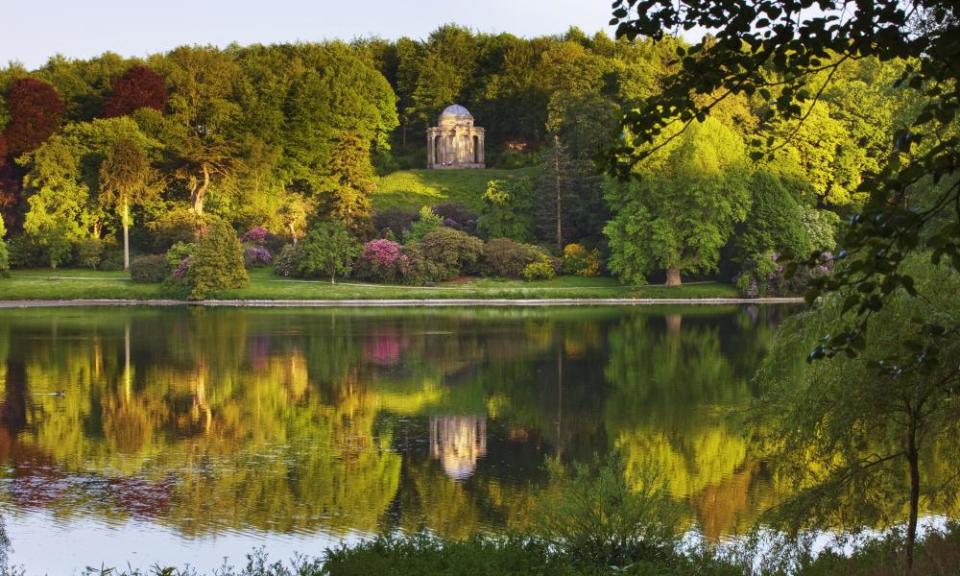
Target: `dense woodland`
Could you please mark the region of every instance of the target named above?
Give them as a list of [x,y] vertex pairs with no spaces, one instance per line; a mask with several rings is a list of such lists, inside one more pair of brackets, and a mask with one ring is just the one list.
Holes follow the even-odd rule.
[[[507,34],[481,34],[448,24],[421,41],[409,39],[217,48],[184,47],[140,61],[108,53],[88,61],[56,57],[34,72],[12,63],[0,72],[0,206],[6,226],[9,263],[12,267],[77,266],[120,268],[126,222],[133,254],[159,254],[141,277],[189,276],[184,261],[215,219],[243,236],[248,265],[275,263],[287,243],[290,247],[278,270],[285,275],[350,275],[383,281],[419,283],[478,273],[546,278],[558,272],[611,273],[632,284],[706,274],[737,282],[747,294],[796,291],[798,282],[782,278],[780,255],[834,249],[841,219],[860,209],[865,199],[857,190],[865,173],[880,170],[892,131],[916,115],[920,102],[894,86],[907,61],[866,58],[843,63],[802,122],[771,118],[772,93],[737,94],[720,100],[708,117],[666,144],[634,171],[643,177],[622,182],[606,176],[611,151],[631,135],[621,131],[621,117],[661,91],[663,78],[678,70],[682,41],[617,40],[572,29],[560,36],[523,39]],[[529,168],[516,177],[491,179],[477,209],[449,202],[427,211],[378,210],[377,189],[380,176],[425,165],[425,132],[446,105],[464,104],[488,133],[488,164],[497,168]],[[311,263],[295,243],[326,220],[313,234]],[[476,237],[501,240],[490,263]],[[761,141],[774,144],[774,152],[754,161],[750,153]],[[214,282],[212,288],[244,282],[242,272]],[[238,257],[229,257],[214,267],[237,266]],[[230,237],[221,247],[234,251],[238,242]]]

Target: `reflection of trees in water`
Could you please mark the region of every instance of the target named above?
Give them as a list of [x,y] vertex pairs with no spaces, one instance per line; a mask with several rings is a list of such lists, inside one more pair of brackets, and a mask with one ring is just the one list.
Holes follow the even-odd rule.
[[[687,317],[671,320],[637,311],[503,313],[371,314],[336,311],[301,314],[220,310],[139,313],[103,311],[94,322],[60,322],[54,338],[49,317],[27,318],[12,328],[31,345],[16,355],[33,390],[47,392],[69,383],[66,396],[37,396],[17,443],[21,461],[49,461],[48,474],[85,476],[96,490],[50,497],[49,505],[65,515],[88,509],[108,517],[148,515],[192,535],[242,526],[276,531],[374,529],[387,525],[414,528],[422,524],[446,535],[468,535],[485,526],[525,527],[529,509],[547,480],[542,467],[546,455],[562,454],[564,460],[588,460],[612,447],[621,449],[635,468],[656,464],[674,472],[677,494],[690,499],[704,523],[722,531],[742,515],[740,500],[721,496],[751,482],[756,466],[746,456],[746,444],[719,415],[749,398],[745,374],[748,361],[729,357],[725,339],[750,340],[733,319]],[[422,419],[418,445],[400,454],[395,439],[404,419]],[[133,505],[139,492],[149,509]],[[719,511],[719,499],[732,510]]]
[[[745,342],[738,326],[694,317],[681,319],[678,315],[668,315],[664,318],[636,315],[623,320],[609,335],[610,349],[605,373],[612,387],[605,411],[607,431],[613,445],[622,454],[628,476],[639,482],[649,478],[650,470],[656,471],[674,496],[689,502],[700,526],[707,535],[715,536],[750,524],[756,503],[747,498],[756,480],[757,463],[750,460],[748,442],[730,419],[731,414],[748,406],[752,398],[747,383],[750,373],[740,369],[743,364],[732,352],[748,358],[758,356],[759,341]],[[736,338],[742,344],[735,351],[725,350],[724,340]],[[718,496],[735,490],[738,498],[724,498],[720,505]]]

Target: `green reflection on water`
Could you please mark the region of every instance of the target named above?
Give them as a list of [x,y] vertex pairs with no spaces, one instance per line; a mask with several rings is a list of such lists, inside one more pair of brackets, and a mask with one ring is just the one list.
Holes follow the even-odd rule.
[[193,536],[235,530],[360,532],[425,528],[460,538],[479,531],[527,527],[537,496],[548,489],[547,460],[590,461],[615,449],[622,453],[629,478],[641,479],[658,469],[674,497],[687,504],[690,519],[713,538],[748,527],[776,497],[761,463],[750,455],[749,432],[736,417],[753,399],[750,381],[786,308],[622,308],[438,310],[309,310],[99,309],[7,311],[0,314],[0,368],[4,385],[0,430],[0,459],[5,465],[4,499],[15,508],[45,508],[66,519],[81,514],[106,519],[142,518]]

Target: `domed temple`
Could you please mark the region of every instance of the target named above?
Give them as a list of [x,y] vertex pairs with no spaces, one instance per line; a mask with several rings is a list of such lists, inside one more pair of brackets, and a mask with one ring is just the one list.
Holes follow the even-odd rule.
[[458,168],[485,168],[484,147],[485,129],[474,126],[474,118],[466,108],[457,104],[445,108],[439,117],[438,126],[427,129],[427,167],[431,169]]

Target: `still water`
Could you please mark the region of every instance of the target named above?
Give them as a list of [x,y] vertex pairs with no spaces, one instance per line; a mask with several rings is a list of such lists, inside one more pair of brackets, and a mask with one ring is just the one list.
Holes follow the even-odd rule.
[[0,311],[0,511],[12,549],[11,560],[33,574],[71,574],[86,566],[147,567],[155,563],[211,569],[264,545],[273,558],[321,554],[325,547],[385,530],[429,530],[452,537],[526,527],[539,494],[550,489],[549,462],[589,462],[618,451],[630,477],[658,469],[693,526],[712,539],[747,529],[774,500],[770,477],[749,449],[749,431],[736,422],[755,394],[750,381],[787,307],[604,308],[551,309],[292,310],[288,309],[53,309]]

